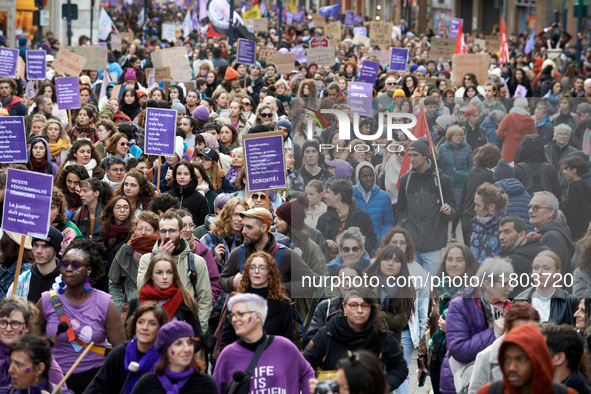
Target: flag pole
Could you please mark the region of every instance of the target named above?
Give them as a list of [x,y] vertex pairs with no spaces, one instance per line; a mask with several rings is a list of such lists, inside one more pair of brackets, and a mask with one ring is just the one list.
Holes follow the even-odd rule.
[[442,191],[441,182],[439,173],[438,166],[434,149],[434,144],[430,144],[431,146],[431,151],[436,170],[436,175],[438,182],[438,187],[440,195],[442,206],[446,204],[445,203]]

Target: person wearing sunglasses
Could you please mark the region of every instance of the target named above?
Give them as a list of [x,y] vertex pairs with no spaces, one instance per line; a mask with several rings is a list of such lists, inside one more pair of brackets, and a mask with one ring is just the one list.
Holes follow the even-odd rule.
[[271,107],[266,105],[260,105],[257,109],[255,125],[263,124],[269,121],[273,121],[275,119],[275,115]]
[[[248,383],[245,388],[250,392],[256,392],[264,381],[267,391],[291,393],[309,393],[309,379],[314,378],[314,371],[304,358],[297,347],[288,339],[280,335],[272,335],[267,330],[267,320],[272,319],[276,313],[275,308],[276,301],[270,297],[266,299],[258,294],[246,293],[238,293],[228,300],[228,319],[226,324],[230,323],[235,333],[240,339],[226,347],[219,356],[213,376],[220,392],[228,392],[229,387],[235,384],[233,377],[236,370],[246,371],[256,351],[260,346],[262,352],[256,364],[257,370],[256,376],[246,379]],[[291,316],[286,316],[289,324],[291,325]],[[280,303],[285,304],[285,299]]]
[[130,153],[130,144],[127,136],[121,133],[117,133],[110,137],[104,151],[108,152],[107,153],[107,158],[113,156],[121,157],[126,164],[130,158],[134,157]]
[[387,382],[387,392],[397,389],[408,376],[408,368],[401,349],[396,340],[393,332],[389,330],[379,311],[379,306],[371,289],[363,288],[352,288],[343,296],[342,310],[333,315],[327,322],[326,326],[321,328],[312,340],[304,352],[304,357],[315,370],[320,368],[324,371],[333,371],[337,369],[337,362],[350,351],[356,351],[362,349],[370,351],[381,356],[381,361],[384,369]]
[[371,264],[371,260],[369,255],[365,248],[365,243],[366,239],[358,227],[350,227],[342,233],[337,242],[338,256],[327,264],[326,267],[329,275],[334,276],[341,265],[347,263],[355,263],[363,270],[367,269]]
[[57,290],[42,293],[41,297],[36,306],[40,312],[37,322],[37,331],[52,338],[57,332],[59,323],[65,318],[70,323],[74,320],[77,324],[71,324],[69,332],[58,335],[53,350],[53,355],[63,370],[68,370],[92,340],[94,345],[67,381],[68,387],[76,393],[82,393],[105,361],[107,350],[110,346],[115,347],[123,343],[126,337],[122,321],[116,306],[110,295],[91,286],[104,274],[105,265],[103,259],[105,252],[104,246],[99,242],[88,240],[76,240],[68,246],[60,263],[62,280]]
[[[391,75],[386,78],[385,83],[385,91],[377,96],[377,100],[384,108],[388,108],[393,102],[394,94],[398,87],[397,80],[395,76]],[[402,97],[404,97],[404,91],[402,91]]]

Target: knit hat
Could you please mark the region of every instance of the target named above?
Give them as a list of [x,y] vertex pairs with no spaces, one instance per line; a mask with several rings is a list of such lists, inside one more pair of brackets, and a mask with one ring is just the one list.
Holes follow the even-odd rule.
[[129,80],[137,80],[136,74],[135,73],[132,68],[128,68],[125,74],[124,80],[125,82]]
[[202,156],[212,161],[217,162],[219,161],[219,155],[214,149],[210,148],[205,148],[202,153],[197,153],[197,157]]
[[89,77],[85,75],[79,77],[80,84],[85,85],[91,85],[91,81],[90,77]]
[[239,76],[238,72],[231,67],[227,67],[224,79],[227,81],[239,78]]
[[300,200],[300,198],[306,198],[301,196],[295,200],[289,201],[282,204],[276,211],[277,216],[286,222],[291,226],[299,230],[303,229],[304,225],[304,221],[306,217],[304,206]]
[[175,341],[180,338],[189,337],[193,338],[195,335],[194,331],[191,325],[186,322],[182,321],[172,321],[165,324],[159,329],[156,340],[154,346],[155,350],[160,354],[164,354],[167,350],[170,345]]
[[101,110],[99,115],[106,114],[110,117],[111,121],[112,120],[114,119],[114,115],[110,110],[104,109],[102,110]]
[[253,65],[249,65],[248,69],[249,73],[251,69],[256,66],[257,67],[260,69],[262,69],[261,64],[258,62],[257,62]]
[[576,150],[567,154],[567,157],[571,157],[576,156],[580,157],[585,160],[586,164],[587,163],[589,162],[589,158],[584,152],[580,150]]
[[192,114],[193,117],[200,120],[204,121],[208,121],[209,119],[210,112],[209,111],[205,105],[200,105],[195,108],[195,109]]
[[214,203],[214,209],[220,208],[221,209],[233,196],[230,194],[225,193],[221,193],[215,198]]
[[262,221],[270,227],[273,218],[271,214],[267,209],[263,208],[255,208],[242,212],[238,214],[243,218],[247,217],[250,218],[254,218],[258,219]]
[[415,64],[411,65],[409,68],[409,72],[411,73],[418,69],[418,66]]
[[519,107],[528,108],[529,106],[528,101],[527,99],[523,97],[520,97],[515,99],[514,106]]
[[347,161],[339,159],[332,160],[326,160],[325,162],[328,167],[335,168],[337,180],[340,179],[347,179],[351,177],[353,173],[353,168],[351,164]]
[[31,243],[33,244],[37,241],[43,241],[51,245],[55,250],[58,255],[61,250],[61,244],[63,240],[63,235],[60,231],[55,228],[50,226],[47,238],[43,238],[33,237]]
[[179,157],[179,161],[183,159],[184,145],[184,140],[182,137],[178,136],[176,136],[175,139],[175,154]]
[[393,95],[393,97],[405,97],[405,94],[403,90],[401,89],[396,89]]
[[182,115],[182,116],[186,115],[186,108],[181,104],[180,100],[176,99],[172,101],[171,109],[172,109],[177,111],[178,115]]
[[204,132],[200,134],[203,138],[206,146],[207,147],[214,149],[215,151],[219,151],[219,143],[215,137],[211,134],[207,132]]
[[290,136],[292,131],[292,126],[290,121],[286,119],[281,119],[276,123],[275,130],[273,131],[277,131],[278,127],[283,127],[287,128]]
[[147,96],[147,93],[145,91],[141,90],[137,89],[139,90],[136,90],[136,94],[138,98],[138,99],[142,97],[143,96]]
[[505,159],[501,158],[498,163],[494,170],[493,177],[493,182],[497,182],[504,179],[511,178],[515,178],[515,174],[513,168],[509,165]]
[[491,75],[498,76],[496,77],[501,78],[502,73],[500,68],[496,68],[491,71]]
[[[11,232],[5,231],[4,234],[7,234],[16,244],[20,246],[22,236],[19,234]],[[32,237],[30,236],[26,236],[25,239],[25,244],[24,248],[30,250],[32,250]]]
[[446,130],[447,128],[448,127],[454,123],[453,117],[450,115],[442,115],[436,118],[436,124],[440,126],[443,130]]
[[429,157],[430,155],[429,149],[429,145],[428,141],[425,136],[411,142],[408,148],[408,151],[414,150],[423,155]]
[[420,66],[419,66],[417,70],[422,72],[424,72],[422,73],[426,75],[428,71],[426,67],[422,65]]
[[250,134],[261,133],[270,131],[268,127],[262,124],[260,124],[250,128],[248,134]]

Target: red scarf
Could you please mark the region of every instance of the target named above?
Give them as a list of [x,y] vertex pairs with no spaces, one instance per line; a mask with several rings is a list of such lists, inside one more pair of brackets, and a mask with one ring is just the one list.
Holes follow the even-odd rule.
[[30,161],[33,171],[36,172],[44,173],[46,172],[48,163],[47,162],[47,157],[43,157],[43,158],[40,162],[33,158],[32,157]]
[[183,302],[182,294],[179,288],[173,282],[172,286],[165,290],[156,289],[153,283],[148,283],[140,289],[140,304],[147,301],[154,301],[156,302],[168,299],[168,301],[162,305],[171,321],[180,306]]

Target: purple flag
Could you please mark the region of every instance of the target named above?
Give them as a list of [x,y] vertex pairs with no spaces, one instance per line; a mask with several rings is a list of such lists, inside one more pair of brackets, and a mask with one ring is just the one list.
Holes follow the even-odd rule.
[[340,2],[339,4],[328,6],[322,7],[318,9],[318,14],[322,15],[323,17],[327,18],[332,16],[336,20],[338,16],[340,19]]

